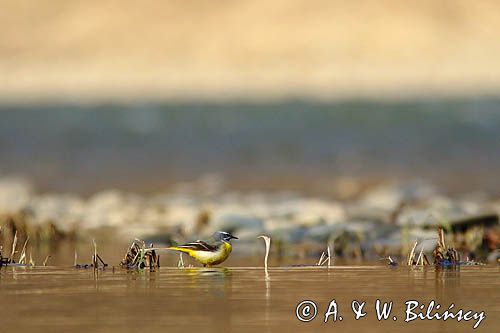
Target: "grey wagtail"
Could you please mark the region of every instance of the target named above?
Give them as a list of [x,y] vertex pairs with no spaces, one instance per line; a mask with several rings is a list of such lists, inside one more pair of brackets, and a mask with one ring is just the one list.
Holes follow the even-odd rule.
[[212,244],[209,244],[201,240],[181,245],[169,247],[167,249],[186,253],[195,259],[206,267],[210,267],[214,265],[217,265],[225,261],[229,256],[232,250],[231,239],[238,239],[238,238],[224,231],[217,231],[212,236],[216,243]]

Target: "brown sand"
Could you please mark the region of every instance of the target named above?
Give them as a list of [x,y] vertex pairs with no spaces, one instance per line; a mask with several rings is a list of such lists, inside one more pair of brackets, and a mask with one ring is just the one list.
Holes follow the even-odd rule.
[[500,87],[500,44],[497,40],[500,29],[500,2],[455,0],[393,1],[389,0],[335,1],[276,0],[272,1],[199,1],[37,0],[2,0],[0,13],[0,101],[80,100],[186,99],[191,98],[227,99],[236,98],[278,98],[297,96],[330,99],[340,97],[396,97],[418,95],[494,94]]

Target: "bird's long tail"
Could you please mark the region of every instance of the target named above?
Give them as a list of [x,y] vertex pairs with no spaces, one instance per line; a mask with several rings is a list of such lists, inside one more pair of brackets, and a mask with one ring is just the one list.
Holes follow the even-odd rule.
[[173,247],[169,247],[165,249],[170,250],[179,251],[184,253],[191,254],[193,250],[185,248],[172,246]]

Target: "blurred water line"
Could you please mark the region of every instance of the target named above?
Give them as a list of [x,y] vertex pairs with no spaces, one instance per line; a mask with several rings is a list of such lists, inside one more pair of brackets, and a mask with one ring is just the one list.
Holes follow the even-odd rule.
[[295,100],[262,104],[247,102],[223,103],[149,103],[81,105],[0,105],[0,172],[21,174],[35,181],[42,189],[86,193],[111,187],[144,192],[162,190],[174,183],[193,179],[205,174],[220,174],[231,188],[297,190],[329,194],[338,177],[380,181],[414,178],[425,178],[452,192],[487,191],[497,193],[500,183],[497,171],[500,166],[500,98],[468,98],[464,99],[436,99],[390,102],[361,100],[332,103],[321,103]]

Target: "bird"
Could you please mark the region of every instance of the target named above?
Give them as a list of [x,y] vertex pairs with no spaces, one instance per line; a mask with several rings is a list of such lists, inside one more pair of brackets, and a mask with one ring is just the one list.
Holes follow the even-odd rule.
[[168,247],[167,249],[186,253],[199,262],[205,267],[209,267],[220,264],[228,258],[232,250],[231,239],[238,239],[238,238],[225,231],[216,231],[211,237],[215,240],[215,244],[210,244],[204,241],[200,240],[181,245]]

